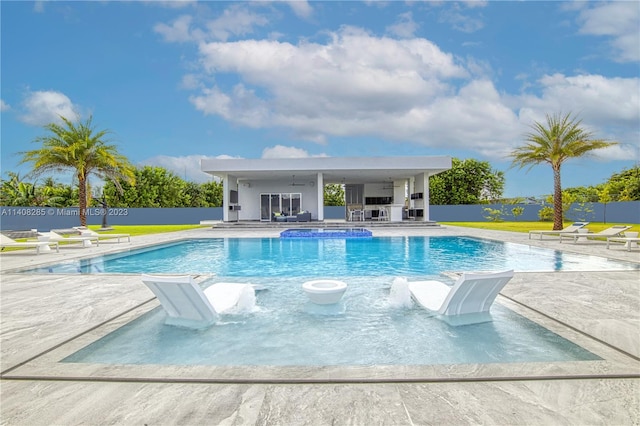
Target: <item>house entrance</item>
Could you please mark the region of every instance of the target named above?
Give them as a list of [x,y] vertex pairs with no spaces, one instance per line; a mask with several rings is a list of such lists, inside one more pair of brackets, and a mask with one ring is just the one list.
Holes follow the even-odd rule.
[[301,211],[301,193],[260,193],[261,221],[271,221],[275,213],[279,213],[288,216],[295,215]]

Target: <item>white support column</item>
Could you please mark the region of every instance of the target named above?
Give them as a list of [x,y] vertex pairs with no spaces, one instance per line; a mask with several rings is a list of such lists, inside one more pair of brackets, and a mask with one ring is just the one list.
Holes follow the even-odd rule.
[[229,220],[229,192],[230,188],[227,174],[226,174],[222,176],[223,188],[223,206],[222,204],[223,212],[223,222],[228,222]]
[[415,175],[415,186],[414,191],[417,193],[422,193],[422,197],[414,200],[414,205],[417,210],[420,209],[422,210],[422,216],[420,217],[416,216],[415,221],[424,221],[428,220],[429,213],[428,196],[428,172],[418,173],[420,174]]
[[429,173],[427,172],[425,173],[424,174],[424,187],[423,192],[424,212],[424,216],[423,220],[425,221],[429,221],[430,219],[430,214],[429,191]]
[[324,221],[324,184],[323,173],[319,172],[317,175],[316,189],[317,191],[317,200],[318,210],[317,217],[319,221]]
[[229,182],[228,175],[225,174],[222,178],[222,222],[229,222]]
[[409,178],[408,189],[409,205],[409,209],[415,208],[415,204],[414,200],[412,200],[410,196],[415,192],[415,178],[416,177],[412,176]]

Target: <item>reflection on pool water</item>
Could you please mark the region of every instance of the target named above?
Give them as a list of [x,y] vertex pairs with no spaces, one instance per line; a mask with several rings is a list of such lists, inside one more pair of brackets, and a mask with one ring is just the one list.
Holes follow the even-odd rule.
[[627,262],[615,261],[601,257],[573,254],[525,245],[467,237],[375,237],[360,239],[336,239],[224,238],[190,240],[89,259],[78,260],[24,271],[36,273],[213,273],[221,276],[252,277],[324,277],[395,276],[422,277],[452,271],[492,270],[543,271],[639,270],[639,265]]
[[215,277],[204,285],[222,281],[249,282],[262,285],[267,289],[257,292],[256,310],[247,314],[221,316],[216,324],[205,330],[193,330],[164,325],[165,313],[161,308],[156,308],[65,359],[65,362],[121,364],[159,364],[240,366],[397,365],[540,362],[596,360],[600,358],[495,302],[491,312],[493,322],[456,327],[451,326],[418,307],[400,307],[390,299],[390,288],[394,276],[366,277],[339,277],[349,285],[340,303],[333,305],[316,305],[309,302],[301,287],[304,280],[296,277],[249,278]]

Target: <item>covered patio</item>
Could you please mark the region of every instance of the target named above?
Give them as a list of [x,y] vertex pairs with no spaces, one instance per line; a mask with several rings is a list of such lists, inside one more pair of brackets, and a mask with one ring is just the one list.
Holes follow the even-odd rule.
[[323,157],[276,159],[206,159],[201,161],[201,170],[223,180],[223,222],[251,221],[272,222],[295,222],[324,221],[324,186],[330,184],[343,185],[345,193],[345,221],[379,221],[400,222],[409,220],[416,221],[429,221],[429,176],[451,169],[451,156],[422,156],[418,157]]

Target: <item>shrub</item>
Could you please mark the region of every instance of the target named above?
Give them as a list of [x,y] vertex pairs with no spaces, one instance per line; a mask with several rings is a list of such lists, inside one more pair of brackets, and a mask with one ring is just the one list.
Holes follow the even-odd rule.
[[511,209],[512,215],[513,215],[515,220],[517,221],[519,216],[521,216],[524,212],[524,208],[519,206],[520,207],[515,207]]
[[549,206],[544,206],[546,207],[542,207],[538,213],[538,218],[539,216],[540,221],[552,221],[553,219],[554,212],[553,208]]
[[503,212],[501,209],[497,209],[485,208],[483,210],[486,214],[484,217],[488,220],[492,222],[503,222]]

